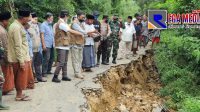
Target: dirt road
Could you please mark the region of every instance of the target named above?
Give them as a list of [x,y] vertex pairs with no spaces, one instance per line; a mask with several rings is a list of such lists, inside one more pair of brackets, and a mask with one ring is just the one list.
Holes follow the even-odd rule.
[[[58,84],[51,82],[51,80],[53,76],[51,75],[48,76],[48,82],[44,83],[40,83],[36,84],[36,88],[33,90],[26,90],[25,93],[29,95],[32,99],[32,101],[28,102],[18,102],[14,101],[15,96],[15,92],[14,91],[9,95],[3,97],[4,102],[11,107],[9,111],[0,111],[3,112],[80,112],[80,105],[82,105],[86,102],[86,98],[82,92],[82,88],[101,88],[100,84],[96,84],[93,82],[93,78],[97,76],[97,74],[99,74],[109,69],[111,67],[109,66],[114,66],[114,65],[105,66],[103,65],[97,68],[94,68],[92,73],[84,73],[85,77],[85,79],[83,80],[75,79],[73,74],[73,70],[71,62],[71,60],[69,57],[68,70],[68,76],[73,79],[72,80],[71,82],[62,82]],[[137,60],[138,56],[137,57],[133,57],[130,59],[126,59],[118,61],[118,65],[120,64],[124,64],[128,63],[132,60]],[[140,49],[139,54],[144,54],[144,49]]]

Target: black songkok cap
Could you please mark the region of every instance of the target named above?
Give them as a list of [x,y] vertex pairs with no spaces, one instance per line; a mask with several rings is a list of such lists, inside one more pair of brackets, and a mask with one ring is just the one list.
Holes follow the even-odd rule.
[[32,14],[31,12],[32,18],[38,17],[36,13],[34,11]]
[[93,15],[89,14],[87,14],[86,17],[88,19],[95,19]]
[[69,14],[70,13],[66,10],[63,10],[60,12],[60,16],[65,17],[63,16],[68,16]]
[[30,15],[30,11],[26,9],[21,9],[18,11],[18,15],[22,17],[29,17]]
[[103,19],[106,19],[110,16],[107,15],[103,15]]
[[11,13],[7,11],[5,12],[0,13],[0,20],[9,20],[11,17]]

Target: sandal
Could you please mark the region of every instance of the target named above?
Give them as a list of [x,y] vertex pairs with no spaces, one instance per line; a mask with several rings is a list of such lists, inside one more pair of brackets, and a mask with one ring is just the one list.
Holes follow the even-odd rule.
[[28,97],[30,96],[23,95],[20,97],[16,97],[15,100],[18,101],[30,101],[32,100]]
[[85,72],[93,72],[92,69],[86,69]]

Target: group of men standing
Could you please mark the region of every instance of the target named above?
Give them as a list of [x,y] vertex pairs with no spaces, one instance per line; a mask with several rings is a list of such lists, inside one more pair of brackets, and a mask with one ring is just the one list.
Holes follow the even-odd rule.
[[[53,26],[53,14],[48,12],[45,17],[45,21],[41,24],[38,23],[38,18],[36,13],[32,13],[28,10],[24,10],[20,9],[18,12],[18,18],[8,27],[11,16],[10,12],[4,12],[0,13],[0,56],[2,72],[0,72],[0,109],[8,109],[8,107],[3,105],[1,100],[2,94],[6,94],[16,88],[17,93],[15,100],[18,101],[28,101],[31,99],[22,93],[24,89],[34,89],[34,82],[46,82],[47,74],[54,74],[51,82],[60,83],[61,81],[58,76],[62,69],[62,81],[71,81],[71,80],[68,76],[67,64],[68,65],[69,52],[71,52],[72,64],[74,71],[74,77],[81,79],[85,78],[81,72],[92,72],[92,67],[98,67],[100,64],[105,65],[109,65],[112,49],[112,63],[116,65],[118,59],[122,59],[132,52],[136,53],[139,41],[142,35],[147,29],[143,29],[142,27],[147,28],[147,24],[146,19],[142,25],[142,20],[140,15],[135,15],[136,20],[133,20],[132,16],[128,16],[127,22],[123,23],[122,19],[117,16],[119,15],[114,15],[110,21],[108,15],[103,15],[102,20],[98,22],[99,12],[95,10],[93,14],[86,14],[82,11],[78,11],[76,16],[73,17],[71,25],[68,24],[69,14],[68,10],[63,10],[60,12],[58,21]],[[54,73],[51,72],[54,59],[54,49],[56,49],[57,55],[57,63]],[[119,49],[121,55],[118,56],[118,48]]]

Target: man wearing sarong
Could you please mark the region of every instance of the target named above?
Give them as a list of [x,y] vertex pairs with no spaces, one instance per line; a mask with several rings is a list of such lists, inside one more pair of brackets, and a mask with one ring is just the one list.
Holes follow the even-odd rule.
[[17,92],[16,97],[16,101],[28,101],[30,100],[29,97],[23,94],[23,90],[27,89],[28,85],[28,84],[32,83],[32,86],[34,86],[34,79],[33,82],[29,82],[29,80],[27,80],[29,76],[33,76],[32,70],[30,62],[29,49],[28,43],[26,38],[26,34],[24,26],[25,25],[30,21],[30,11],[26,10],[19,10],[18,13],[18,19],[16,20],[10,25],[8,33],[9,34],[8,39],[8,61],[13,64],[12,65],[14,74],[14,78],[15,86]]
[[[32,37],[29,31],[27,30],[30,28],[30,24],[28,22],[25,26],[24,24],[25,29],[26,37],[28,44],[29,49],[30,63],[31,69],[32,67],[32,63],[33,55],[33,50],[32,45],[33,47],[32,42]],[[34,76],[32,74],[28,74],[28,75],[27,79],[28,83],[27,89],[33,89],[34,87],[33,81],[34,83],[35,81],[34,80]],[[32,69],[30,70],[34,71]]]
[[[9,107],[4,105],[2,99],[3,85],[4,83],[4,91],[5,89],[7,93],[8,92],[14,88],[14,84],[12,68],[8,65],[7,58],[7,41],[8,35],[7,30],[6,30],[9,24],[9,19],[11,18],[11,14],[8,12],[4,12],[0,13],[0,65],[1,67],[3,65],[5,70],[3,72],[0,66],[0,111],[1,110],[8,110],[9,108]],[[6,80],[6,83],[3,82]],[[10,73],[7,71],[11,71]],[[5,78],[3,77],[6,76]]]
[[86,17],[87,19],[85,23],[84,28],[86,32],[94,32],[92,33],[91,34],[86,36],[85,39],[85,43],[83,51],[83,58],[82,67],[84,71],[88,72],[92,72],[91,68],[94,67],[95,67],[95,58],[94,43],[94,38],[100,35],[96,34],[99,32],[97,31],[96,30],[93,24],[94,18],[94,16],[89,14]]
[[14,77],[12,67],[8,62],[7,57],[7,52],[8,34],[7,29],[9,22],[9,20],[11,16],[9,12],[5,12],[1,14],[0,27],[1,36],[0,37],[1,41],[1,45],[0,47],[4,49],[3,58],[1,62],[1,65],[2,71],[4,75],[5,81],[3,85],[3,93],[4,95],[8,93],[14,89]]
[[62,68],[62,81],[72,81],[71,80],[67,74],[67,70],[68,56],[70,48],[70,42],[73,37],[71,39],[70,35],[74,34],[75,35],[82,36],[82,34],[76,31],[71,29],[67,23],[68,18],[69,14],[70,13],[66,10],[62,10],[60,13],[60,18],[57,23],[55,27],[55,45],[57,52],[57,65],[54,74],[54,78],[53,76],[52,82],[56,82],[57,83],[61,82],[61,80],[57,78]]

